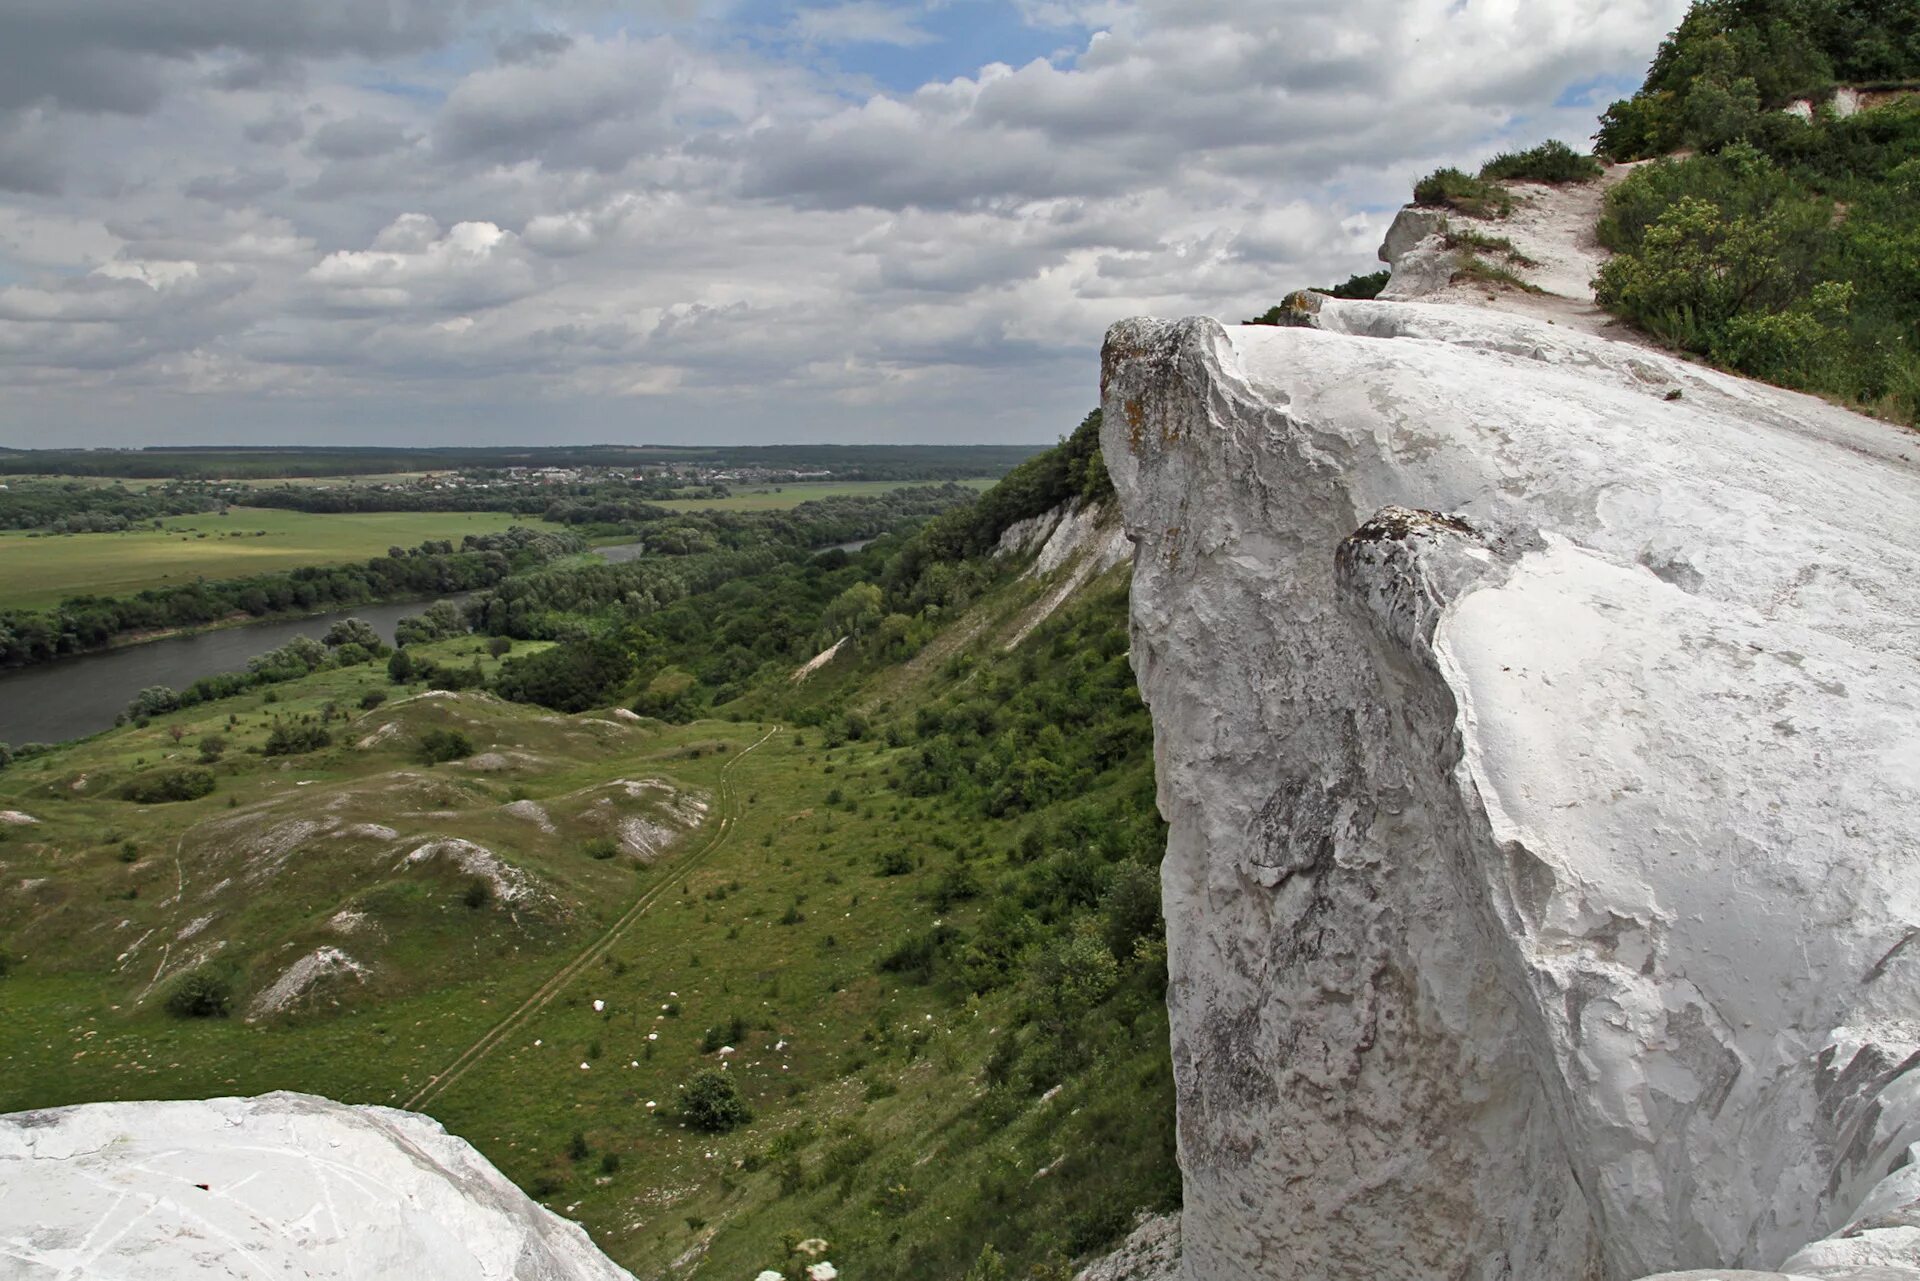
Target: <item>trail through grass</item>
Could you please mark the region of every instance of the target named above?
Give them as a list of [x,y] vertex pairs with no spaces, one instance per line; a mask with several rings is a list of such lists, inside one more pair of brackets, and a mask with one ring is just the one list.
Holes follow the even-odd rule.
[[675,862],[672,874],[641,894],[632,907],[604,933],[558,971],[545,985],[461,1054],[447,1069],[435,1075],[403,1105],[408,1110],[421,1110],[480,1061],[514,1028],[546,1007],[586,966],[606,953],[667,891],[678,885],[725,843],[737,821],[738,801],[731,780],[732,770],[745,756],[771,739],[780,729],[776,726],[733,758],[721,772],[707,834],[697,850]]

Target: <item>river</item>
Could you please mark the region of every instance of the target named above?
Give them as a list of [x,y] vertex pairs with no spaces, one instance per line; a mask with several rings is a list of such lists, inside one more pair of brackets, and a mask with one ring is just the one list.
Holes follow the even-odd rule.
[[[395,604],[378,604],[301,619],[261,621],[71,657],[0,674],[0,743],[56,742],[81,737],[112,727],[115,718],[141,690],[158,684],[181,690],[203,676],[244,669],[249,660],[300,635],[322,636],[333,622],[352,616],[368,621],[390,642],[397,619],[422,612],[431,601],[414,601]],[[645,554],[642,543],[596,548],[602,558],[618,564]],[[841,551],[856,552],[872,539],[836,544]]]
[[79,655],[0,674],[0,743],[56,742],[88,735],[113,726],[115,718],[142,689],[158,684],[180,690],[207,675],[244,669],[250,658],[285,644],[298,634],[321,637],[333,622],[353,616],[368,621],[390,643],[397,620],[423,611],[431,601],[369,605],[300,619],[266,621],[165,638],[111,650]]

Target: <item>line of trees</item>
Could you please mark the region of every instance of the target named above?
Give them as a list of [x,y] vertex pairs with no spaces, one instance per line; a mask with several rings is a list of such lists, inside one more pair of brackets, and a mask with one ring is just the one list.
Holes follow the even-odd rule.
[[43,531],[49,533],[119,532],[147,522],[214,510],[222,504],[217,497],[204,493],[171,490],[133,491],[118,487],[89,486],[75,482],[36,483],[16,481],[0,493],[0,528]]
[[75,596],[49,611],[0,610],[0,667],[17,667],[105,647],[130,633],[198,626],[242,615],[255,618],[323,612],[379,601],[450,595],[489,588],[560,556],[585,550],[584,541],[570,533],[515,527],[495,533],[468,535],[457,550],[449,541],[428,542],[410,550],[398,548],[361,564],[302,568],[280,573],[151,589],[123,598]]

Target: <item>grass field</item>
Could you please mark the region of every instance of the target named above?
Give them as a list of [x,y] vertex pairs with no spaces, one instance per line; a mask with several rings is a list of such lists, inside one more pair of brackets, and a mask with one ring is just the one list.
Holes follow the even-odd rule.
[[305,566],[349,563],[380,555],[393,545],[411,547],[430,539],[460,540],[463,535],[503,529],[514,524],[539,524],[538,519],[504,513],[374,513],[324,514],[236,507],[226,516],[210,513],[167,519],[163,530],[143,529],[120,534],[82,534],[33,537],[18,531],[0,532],[0,608],[43,608],[80,593],[116,596],[201,578],[232,578]]
[[[808,501],[837,497],[870,496],[887,493],[903,488],[940,482],[864,481],[847,481],[759,486],[735,489],[726,499],[680,499],[659,501],[657,505],[670,510],[757,511],[786,510]],[[971,478],[957,483],[977,491],[984,491],[998,482],[992,478]]]
[[[475,694],[431,697],[392,686],[376,661],[130,725],[0,771],[0,806],[39,821],[0,827],[0,867],[22,892],[0,899],[0,930],[12,969],[0,977],[0,1112],[92,1100],[311,1091],[350,1102],[416,1106],[445,1123],[640,1277],[742,1278],[788,1262],[793,1241],[824,1236],[845,1277],[961,1277],[986,1240],[1060,1259],[1044,1276],[1067,1278],[1064,1260],[1124,1230],[1173,1114],[1165,1050],[1049,1078],[1049,1092],[991,1086],[989,1064],[1022,1020],[1016,988],[973,994],[882,966],[904,942],[956,926],[991,942],[995,902],[1029,859],[1027,822],[901,788],[916,748],[869,739],[830,747],[817,727],[709,720],[675,727],[605,712],[564,717]],[[592,839],[658,803],[648,783],[652,779],[708,804],[704,819],[655,859],[593,849]],[[129,777],[187,763],[206,734],[227,739],[213,795],[179,804],[137,805],[116,798]],[[723,1064],[755,1119],[724,1136],[689,1130],[676,1113],[681,1083]],[[471,899],[472,870],[405,852],[447,837],[471,842],[531,876],[542,897]],[[250,1001],[298,956],[324,946],[347,950],[366,973],[331,977],[282,1012],[256,1013]],[[161,1006],[180,973],[208,963],[232,967],[242,999],[229,1019],[174,1019]],[[333,746],[281,759],[256,755],[277,718],[329,718]],[[1037,595],[1036,584],[1011,583],[975,616],[984,649]],[[440,725],[471,735],[476,757],[423,766],[418,736]],[[449,666],[497,666],[475,636],[422,648]],[[846,669],[815,677],[820,699],[858,701]],[[891,693],[907,703],[948,679],[927,668]],[[965,873],[996,892],[942,896]],[[1158,1002],[1127,1015],[1165,1031]],[[389,700],[361,713],[368,692]]]

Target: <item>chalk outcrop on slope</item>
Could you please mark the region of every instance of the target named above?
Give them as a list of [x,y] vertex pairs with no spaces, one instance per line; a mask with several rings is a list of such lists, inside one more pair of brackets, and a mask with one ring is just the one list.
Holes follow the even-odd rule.
[[1156,725],[1160,804],[1172,827],[1163,873],[1189,1278],[1621,1280],[1666,1270],[1739,1266],[1811,1277],[1920,1276],[1920,1072],[1920,475],[1914,438],[1828,406],[1529,317],[1448,306],[1325,301],[1302,329],[1133,320],[1114,328],[1104,350],[1104,451],[1135,546],[1133,659]]
[[308,1095],[278,1093],[256,1097],[173,1102],[105,1103],[0,1116],[0,1273],[22,1281],[74,1277],[167,1281],[191,1277],[293,1277],[369,1281],[470,1281],[479,1277],[537,1281],[631,1281],[631,1275],[601,1254],[582,1229],[532,1202],[471,1147],[425,1116],[380,1107],[351,1107]]

